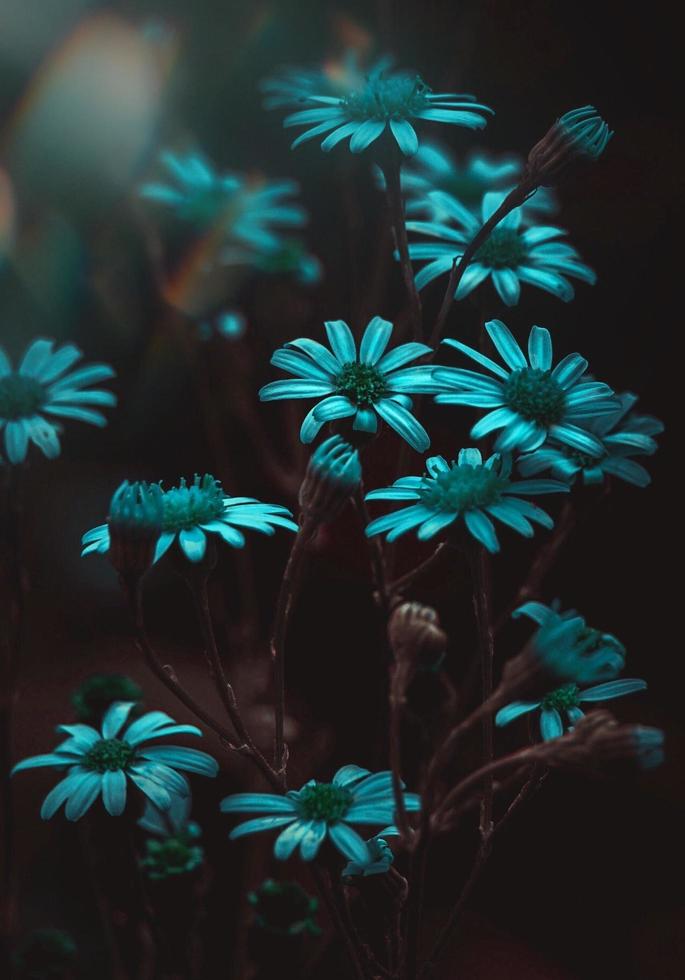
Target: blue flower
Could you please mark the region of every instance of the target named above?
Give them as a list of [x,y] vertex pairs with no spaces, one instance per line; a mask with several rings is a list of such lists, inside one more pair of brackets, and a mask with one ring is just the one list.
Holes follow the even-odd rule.
[[534,532],[531,521],[550,529],[554,523],[545,511],[519,496],[568,491],[566,483],[549,480],[510,481],[511,463],[508,457],[492,456],[484,463],[479,449],[461,449],[456,462],[449,463],[440,455],[426,460],[427,476],[401,477],[390,487],[372,491],[365,496],[367,500],[392,500],[415,501],[412,505],[371,521],[366,530],[367,536],[387,532],[388,541],[393,541],[405,533],[416,528],[418,540],[428,540],[463,518],[467,531],[491,552],[499,552],[499,544],[491,518],[495,518],[526,537],[531,537]]
[[[368,859],[368,845],[352,825],[390,825],[394,819],[395,803],[392,786],[392,773],[385,771],[374,774],[355,765],[347,765],[337,771],[331,783],[321,783],[311,779],[298,791],[290,791],[284,796],[261,793],[239,793],[225,798],[220,805],[223,813],[255,813],[266,814],[240,824],[233,829],[229,838],[236,839],[255,832],[282,828],[274,844],[274,856],[280,860],[288,859],[299,846],[301,858],[306,861],[314,859],[326,838],[350,861],[365,863]],[[416,794],[404,792],[404,798],[407,811],[419,811],[420,799]]]
[[[571,276],[592,285],[597,280],[594,271],[582,261],[574,247],[561,239],[566,231],[555,226],[537,225],[522,228],[522,223],[530,225],[530,213],[521,208],[514,208],[495,227],[487,240],[480,246],[465,272],[455,293],[455,300],[464,299],[489,277],[504,305],[513,306],[519,302],[521,282],[533,285],[567,302],[574,298],[574,288],[567,277]],[[438,190],[428,194],[432,207],[443,213],[443,221],[408,221],[406,229],[440,239],[430,243],[410,243],[409,248],[410,259],[430,260],[414,278],[419,290],[440,276],[450,274],[455,258],[460,257],[481,226],[498,208],[506,195],[500,191],[487,192],[483,197],[481,211],[482,221],[454,196]]]
[[572,141],[580,153],[594,160],[598,159],[604,151],[613,134],[606,123],[591,104],[580,108],[569,111],[560,117],[557,124],[564,133],[567,140]]
[[591,104],[569,111],[556,121],[541,140],[533,147],[528,156],[526,171],[529,181],[534,185],[550,186],[559,182],[584,162],[594,162],[601,156],[613,134],[606,123]]
[[404,155],[410,156],[417,151],[419,144],[417,134],[410,120],[426,120],[479,129],[486,125],[485,114],[492,114],[492,110],[475,102],[473,96],[450,93],[434,93],[419,76],[405,71],[387,71],[387,63],[378,63],[360,86],[356,84],[345,95],[309,94],[302,100],[306,107],[286,116],[284,127],[301,126],[310,127],[292,142],[292,147],[327,133],[320,146],[327,152],[344,139],[350,138],[350,150],[355,153],[363,151],[387,131]]
[[356,876],[367,877],[379,874],[386,874],[394,860],[394,854],[384,837],[389,836],[398,836],[398,831],[396,827],[390,826],[381,831],[366,842],[368,851],[366,861],[351,860],[345,867],[342,873],[343,877],[352,877]]
[[[341,99],[350,92],[361,89],[364,85],[367,73],[360,68],[358,52],[349,48],[340,59],[328,61],[320,67],[311,69],[293,66],[285,66],[259,84],[265,96],[263,104],[265,109],[271,109],[299,105],[312,96],[322,95],[331,96]],[[390,59],[384,58],[376,62],[371,70],[371,74],[378,73],[390,66]]]
[[201,835],[201,829],[197,823],[189,819],[192,800],[190,796],[175,795],[172,799],[170,807],[165,811],[156,806],[148,799],[142,816],[137,822],[140,828],[155,836],[145,841],[146,855],[140,863],[150,880],[162,880],[196,870],[204,861],[204,851],[199,842]]
[[[599,684],[582,690],[575,684],[568,684],[550,692],[541,699],[534,701],[515,701],[503,708],[496,714],[495,722],[498,727],[503,727],[520,716],[540,708],[540,733],[544,741],[562,736],[566,727],[575,725],[584,714],[580,704],[601,702],[644,690],[648,687],[645,681],[637,679],[622,679]],[[562,718],[562,711],[566,716],[566,726]]]
[[0,347],[0,430],[4,427],[5,450],[10,463],[17,464],[25,460],[30,440],[49,458],[54,460],[60,453],[59,431],[61,427],[44,415],[74,419],[102,427],[107,423],[99,408],[116,405],[116,398],[111,392],[86,387],[113,377],[115,372],[108,365],[95,363],[67,373],[83,355],[74,344],[67,344],[53,351],[54,341],[39,338],[30,344],[21,361],[18,370],[14,370],[4,350]]
[[177,155],[167,151],[159,157],[173,182],[169,184],[154,182],[140,187],[140,196],[171,207],[180,219],[202,227],[214,227],[223,237],[226,244],[219,260],[232,264],[251,263],[255,253],[276,252],[285,245],[281,230],[304,226],[308,213],[297,203],[287,200],[299,190],[296,181],[253,178],[237,173],[219,174],[202,155],[195,153]]
[[144,742],[171,735],[184,734],[203,735],[196,726],[175,723],[172,718],[160,711],[145,713],[120,733],[135,702],[114,702],[104,715],[100,731],[86,724],[60,725],[58,731],[69,736],[52,753],[26,758],[13,768],[12,773],[40,767],[50,767],[66,771],[67,775],[47,794],[41,809],[41,817],[47,821],[64,803],[67,820],[80,820],[101,794],[106,811],[113,816],[120,815],[126,807],[127,782],[129,778],[159,809],[168,810],[175,795],[186,796],[189,792],[188,781],[177,770],[186,771],[212,777],[218,773],[218,765],[211,756],[198,750],[170,745],[144,746]]
[[615,412],[587,421],[587,427],[602,445],[602,454],[585,453],[551,440],[536,451],[520,457],[518,461],[519,471],[525,476],[533,475],[548,469],[555,478],[567,480],[571,485],[580,476],[585,485],[602,483],[606,475],[614,476],[639,487],[646,487],[651,481],[651,477],[645,467],[629,457],[636,455],[652,455],[658,447],[654,437],[663,431],[663,423],[655,417],[629,412],[638,399],[634,394],[624,393],[616,396],[617,406]]
[[456,340],[446,338],[444,342],[465,354],[496,377],[468,370],[435,367],[434,379],[443,385],[443,393],[437,394],[436,401],[443,404],[466,405],[490,410],[471,428],[471,438],[479,439],[499,429],[494,449],[501,452],[530,451],[538,448],[549,438],[584,453],[602,457],[604,449],[598,437],[588,430],[590,422],[615,412],[617,404],[613,391],[605,384],[590,380],[586,375],[588,362],[577,353],[568,354],[554,368],[551,336],[547,329],[534,325],[528,337],[528,360],[510,330],[499,319],[486,322],[485,327],[505,366]]
[[431,444],[427,432],[409,410],[412,404],[408,394],[433,393],[442,389],[432,381],[432,368],[428,366],[405,367],[409,362],[432,351],[428,346],[415,342],[402,345],[384,354],[393,329],[393,324],[376,315],[367,324],[358,352],[352,332],[344,320],[326,321],[325,326],[331,351],[317,341],[300,337],[274,352],[271,363],[295,376],[295,380],[281,380],[265,385],[258,394],[262,401],[292,398],[323,398],[306,416],[301,426],[300,437],[303,443],[311,443],[324,424],[337,419],[352,418],[353,431],[374,434],[377,430],[379,416],[417,451],[423,452]]

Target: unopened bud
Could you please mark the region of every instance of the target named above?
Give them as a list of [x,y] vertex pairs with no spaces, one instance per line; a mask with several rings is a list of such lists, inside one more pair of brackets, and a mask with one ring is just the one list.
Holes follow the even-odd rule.
[[318,524],[331,521],[338,513],[360,485],[362,475],[361,464],[358,451],[337,434],[324,441],[316,450],[311,457],[299,494],[299,500],[303,520]]
[[110,539],[109,556],[111,563],[121,576],[141,576],[152,566],[156,544],[162,529],[163,513],[163,494],[159,485],[142,482],[129,483],[125,480],[114,494],[111,501],[108,522]]
[[623,761],[632,761],[642,769],[654,768],[663,762],[664,732],[653,727],[618,723],[609,711],[601,709],[592,712],[580,719],[569,733],[561,738],[545,743],[549,747],[550,757],[547,761],[551,764],[566,765],[600,766],[604,764]]
[[526,177],[536,186],[549,186],[557,184],[579,165],[596,161],[604,151],[613,133],[593,106],[589,105],[568,112],[558,119],[539,142],[533,147],[528,156],[526,168]]
[[438,614],[434,609],[416,602],[404,602],[395,608],[390,617],[388,625],[388,638],[397,663],[414,665],[418,670],[437,670],[443,661],[447,645],[447,637],[439,622]]

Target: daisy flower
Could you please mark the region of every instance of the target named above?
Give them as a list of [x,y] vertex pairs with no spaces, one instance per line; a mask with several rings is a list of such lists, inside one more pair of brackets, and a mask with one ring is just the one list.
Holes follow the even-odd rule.
[[[582,261],[574,247],[562,239],[566,232],[559,227],[531,224],[530,210],[520,207],[512,210],[499,222],[485,242],[479,247],[464,274],[455,293],[455,300],[463,299],[489,278],[503,303],[511,307],[519,302],[521,283],[527,283],[548,292],[568,303],[576,294],[568,276],[593,285],[597,279],[594,271]],[[421,289],[441,275],[449,275],[455,259],[461,257],[467,245],[504,200],[505,192],[491,191],[483,196],[480,216],[476,215],[457,198],[441,190],[429,192],[427,197],[432,207],[443,215],[442,220],[408,221],[406,229],[438,239],[433,242],[409,243],[410,259],[429,261],[415,277],[416,287]]]
[[566,483],[550,480],[510,481],[511,461],[495,453],[484,463],[479,449],[469,448],[460,451],[457,461],[449,463],[439,455],[426,460],[427,476],[401,477],[390,487],[372,491],[366,495],[366,500],[412,501],[409,506],[374,520],[366,528],[367,536],[386,532],[389,542],[416,528],[418,540],[428,540],[462,519],[469,534],[492,553],[499,551],[499,544],[491,518],[495,518],[526,537],[533,537],[534,531],[531,521],[549,529],[554,523],[545,511],[520,496],[569,491]]
[[352,332],[344,320],[324,322],[331,351],[317,341],[306,338],[296,339],[278,349],[270,360],[272,364],[295,376],[293,380],[281,380],[265,385],[258,394],[262,401],[296,398],[322,398],[307,414],[301,426],[300,437],[304,444],[312,442],[324,424],[338,419],[351,418],[353,431],[374,434],[378,429],[378,416],[420,453],[431,444],[427,432],[410,411],[411,401],[409,394],[434,393],[442,389],[432,379],[432,368],[428,366],[405,367],[410,362],[432,351],[427,345],[414,342],[401,345],[385,353],[393,328],[393,324],[376,315],[367,325],[358,350]]
[[214,777],[218,771],[218,764],[209,754],[198,750],[170,745],[145,745],[146,742],[171,735],[188,734],[201,736],[202,732],[194,725],[178,724],[162,711],[148,712],[134,721],[121,733],[135,702],[114,702],[105,713],[100,730],[84,724],[60,725],[57,730],[68,736],[52,753],[30,757],[16,764],[11,774],[40,767],[55,768],[67,774],[48,794],[41,807],[41,819],[50,819],[64,803],[67,820],[74,821],[80,819],[101,795],[105,809],[111,816],[118,816],[124,811],[127,799],[127,785],[129,780],[156,806],[163,810],[169,809],[175,796],[189,794],[188,781],[178,770]]
[[96,363],[70,371],[83,355],[74,344],[66,344],[54,351],[54,340],[36,339],[29,346],[15,371],[4,350],[0,346],[0,430],[4,429],[4,443],[8,461],[17,465],[25,460],[30,442],[34,443],[48,459],[54,459],[60,454],[59,425],[52,417],[74,419],[101,427],[106,425],[106,419],[99,408],[116,405],[116,398],[111,392],[87,386],[115,377],[113,369],[105,364]]
[[597,456],[604,455],[603,443],[588,429],[591,422],[616,412],[617,403],[613,391],[605,384],[590,379],[587,375],[588,362],[577,353],[568,354],[554,368],[551,336],[547,329],[534,325],[529,334],[527,359],[511,332],[501,320],[491,320],[484,325],[505,366],[455,339],[445,339],[445,343],[465,354],[491,374],[455,368],[434,368],[434,379],[443,386],[435,401],[442,404],[464,405],[488,409],[488,413],[471,428],[471,438],[478,439],[500,429],[494,446],[497,451],[534,451],[550,438],[575,450]]
[[[356,830],[355,826],[391,825],[394,818],[395,806],[392,784],[392,775],[388,770],[374,774],[355,765],[347,765],[338,770],[329,784],[311,780],[298,791],[290,791],[284,796],[262,793],[239,793],[225,798],[220,805],[223,813],[263,814],[237,825],[229,835],[232,840],[252,833],[275,829],[280,830],[274,846],[274,856],[280,860],[287,860],[299,846],[301,859],[308,861],[315,858],[322,843],[328,839],[347,860],[365,864],[369,858],[368,845]],[[420,799],[416,794],[404,792],[405,807],[409,811],[419,811]]]

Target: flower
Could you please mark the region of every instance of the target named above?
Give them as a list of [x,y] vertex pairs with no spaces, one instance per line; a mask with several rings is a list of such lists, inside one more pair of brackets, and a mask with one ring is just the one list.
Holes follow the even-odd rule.
[[396,661],[405,665],[411,674],[414,668],[423,671],[437,671],[445,658],[447,646],[447,636],[440,623],[438,614],[434,608],[414,601],[410,602],[406,601],[401,603],[394,608],[388,619],[387,633],[390,646]]
[[[456,340],[446,338],[445,343],[459,350],[495,375],[495,379],[485,374],[453,368],[434,368],[434,379],[443,385],[443,393],[437,394],[436,401],[442,404],[468,405],[490,410],[471,429],[471,438],[479,439],[498,429],[502,430],[494,442],[497,451],[531,451],[540,447],[549,438],[584,453],[600,456],[604,453],[602,442],[587,428],[590,422],[615,412],[617,404],[613,391],[605,384],[597,382],[586,376],[588,362],[577,353],[568,354],[552,369],[552,341],[548,329],[533,326],[529,334],[527,359],[511,332],[501,320],[491,320],[484,326],[505,364],[504,368],[488,357]],[[445,393],[444,386],[452,386],[453,392]]]
[[638,679],[622,679],[600,684],[581,690],[577,684],[567,684],[548,693],[542,699],[534,701],[515,701],[498,711],[495,718],[496,726],[502,727],[524,714],[540,709],[540,734],[544,741],[561,736],[566,728],[563,722],[561,712],[565,713],[568,725],[575,725],[584,714],[580,704],[605,701],[646,689],[647,685],[645,681]]
[[299,437],[306,444],[312,442],[324,424],[337,419],[353,418],[352,431],[374,434],[377,430],[379,416],[417,451],[422,452],[431,444],[427,432],[412,414],[409,393],[433,393],[441,389],[432,380],[432,368],[428,366],[404,367],[407,363],[432,351],[428,346],[415,342],[404,344],[385,354],[394,324],[376,315],[368,322],[358,352],[353,335],[345,320],[325,321],[325,327],[331,351],[317,341],[306,338],[296,339],[278,349],[271,358],[271,363],[295,376],[295,380],[280,380],[265,385],[258,394],[262,401],[292,398],[323,398],[304,418]]
[[427,476],[401,477],[390,487],[372,491],[366,495],[366,501],[378,499],[416,501],[412,505],[371,521],[366,530],[367,536],[387,532],[388,542],[417,527],[418,540],[428,540],[462,518],[470,534],[492,553],[499,551],[499,543],[490,517],[494,517],[528,538],[534,533],[531,521],[550,529],[554,522],[544,510],[518,496],[569,491],[565,483],[550,480],[510,481],[511,463],[509,458],[494,454],[484,464],[479,449],[469,448],[460,451],[456,462],[448,463],[441,455],[426,459]]
[[33,930],[21,944],[12,957],[12,976],[20,980],[62,980],[77,975],[78,947],[70,934],[60,929],[49,927]]
[[550,765],[594,766],[621,761],[633,761],[642,769],[650,769],[662,764],[664,757],[664,732],[658,729],[644,726],[620,724],[604,709],[599,709],[579,719],[572,729],[560,738],[541,743],[538,749],[545,749],[540,758]]
[[389,836],[397,836],[398,832],[395,826],[387,827],[377,835],[366,841],[368,852],[366,861],[351,860],[345,867],[342,873],[343,877],[353,877],[357,876],[366,877],[387,873],[394,860],[394,854],[384,837]]
[[320,935],[321,931],[315,920],[318,904],[317,899],[307,894],[297,882],[291,881],[279,882],[267,878],[256,890],[249,893],[247,897],[249,903],[254,909],[256,924],[265,931],[278,936],[295,936],[303,934]]
[[220,257],[222,261],[239,264],[252,261],[254,252],[259,254],[277,252],[285,245],[281,230],[304,226],[308,215],[301,205],[287,199],[298,192],[298,184],[291,179],[273,180],[230,172],[219,174],[200,153],[180,155],[167,151],[161,154],[160,161],[167,171],[171,180],[170,184],[156,182],[144,184],[139,191],[141,197],[172,207],[178,218],[203,228],[212,227],[220,231],[226,241],[226,247]]
[[107,708],[115,701],[130,701],[136,703],[141,703],[143,696],[143,692],[139,685],[127,675],[114,674],[95,674],[87,678],[71,693],[71,703],[74,709],[78,721],[93,724],[99,724]]
[[311,458],[299,494],[299,501],[304,521],[312,520],[317,523],[332,520],[361,484],[362,472],[358,451],[338,435],[334,435],[326,440],[316,449]]
[[86,724],[60,725],[57,730],[69,736],[52,753],[30,757],[14,766],[12,773],[40,767],[50,767],[67,771],[67,775],[49,792],[42,804],[41,817],[49,820],[65,802],[68,821],[80,820],[101,794],[106,811],[113,816],[119,816],[125,809],[128,778],[156,805],[163,810],[170,808],[174,795],[187,795],[189,791],[187,780],[177,770],[186,771],[212,777],[218,773],[218,764],[209,754],[198,750],[170,745],[143,746],[146,741],[177,734],[203,735],[194,725],[178,724],[162,711],[148,712],[134,721],[120,734],[135,702],[119,702],[112,703],[104,715],[100,731]]
[[601,455],[584,453],[552,440],[533,452],[520,457],[517,464],[522,475],[527,476],[549,469],[555,478],[567,480],[572,485],[579,475],[585,485],[602,483],[606,475],[615,476],[638,487],[646,487],[651,481],[651,476],[643,466],[628,457],[635,455],[652,455],[658,447],[654,437],[663,431],[663,423],[653,416],[631,413],[630,409],[635,405],[638,397],[628,392],[616,396],[617,406],[615,412],[587,421],[587,427],[601,444],[603,451]]
[[[351,91],[361,89],[365,82],[365,72],[360,68],[358,52],[352,48],[344,52],[342,58],[328,61],[320,67],[312,69],[290,66],[283,67],[275,74],[263,80],[259,86],[265,97],[263,105],[265,109],[270,109],[301,104],[310,97],[323,94],[342,98]],[[370,73],[377,73],[389,67],[390,59],[382,58],[372,68]]]
[[[271,535],[277,525],[297,532],[297,526],[291,519],[291,511],[280,505],[264,504],[250,497],[232,497],[225,495],[220,483],[208,473],[201,477],[197,474],[189,485],[182,478],[178,486],[162,491],[163,525],[157,539],[153,561],[158,561],[169,549],[176,539],[183,554],[192,562],[200,562],[206,553],[207,534],[215,534],[232,547],[242,548],[246,542],[240,526]],[[111,543],[110,526],[103,523],[82,536],[82,556],[95,552],[103,554],[109,551]]]
[[16,372],[4,351],[0,346],[0,429],[4,428],[4,442],[8,460],[13,464],[22,463],[26,458],[29,440],[35,444],[48,459],[55,459],[60,453],[59,426],[44,415],[75,419],[98,426],[106,425],[106,418],[97,408],[116,405],[116,398],[111,392],[86,386],[114,377],[114,371],[106,364],[95,363],[65,374],[83,355],[74,344],[66,344],[54,351],[52,340],[36,339],[29,345]]
[[[280,860],[287,860],[299,846],[301,859],[308,861],[316,857],[321,845],[327,838],[349,860],[364,863],[368,858],[368,846],[352,825],[387,825],[393,822],[395,807],[391,772],[385,771],[374,774],[355,765],[347,765],[337,771],[330,784],[310,780],[298,791],[290,791],[284,796],[261,793],[239,793],[225,798],[220,805],[223,813],[259,813],[266,814],[240,824],[233,829],[229,838],[236,839],[255,832],[283,827],[274,845],[274,856]],[[404,792],[405,808],[412,812],[420,809],[420,798],[416,794]]]
[[162,530],[163,514],[163,492],[158,484],[124,481],[112,497],[108,521],[110,547],[109,556],[113,566],[122,575],[141,576],[153,563],[156,543]]
[[[564,230],[555,226],[531,224],[530,213],[519,207],[510,211],[496,226],[483,244],[479,247],[464,273],[455,293],[455,299],[460,300],[467,296],[489,277],[503,303],[511,307],[519,302],[521,282],[533,285],[567,302],[574,298],[574,289],[567,277],[571,276],[592,285],[597,280],[594,271],[582,261],[572,244],[560,240],[565,234]],[[454,196],[439,190],[428,193],[430,204],[443,215],[442,220],[408,221],[406,229],[440,239],[435,242],[409,243],[409,257],[418,260],[431,260],[416,274],[415,283],[419,290],[441,275],[450,273],[455,259],[460,258],[469,242],[475,237],[481,226],[498,208],[506,195],[500,191],[490,191],[483,196],[481,208],[482,221]]]
[[321,144],[322,150],[328,151],[346,138],[350,138],[350,150],[355,153],[363,151],[389,129],[391,137],[404,155],[409,156],[417,151],[419,144],[417,134],[410,120],[426,120],[479,129],[486,125],[485,114],[492,114],[492,110],[486,106],[476,103],[473,96],[450,93],[434,93],[418,75],[403,71],[388,71],[386,63],[380,62],[367,76],[362,85],[355,85],[342,96],[310,93],[301,99],[306,107],[287,116],[282,124],[286,127],[299,126],[310,127],[293,141],[292,148],[327,133]]
[[201,829],[196,822],[189,820],[191,800],[189,796],[173,796],[171,806],[165,811],[161,810],[147,799],[143,816],[137,821],[139,827],[154,835],[154,839],[146,841],[146,855],[140,863],[150,880],[161,880],[194,871],[201,865],[204,859],[204,851],[198,842],[201,836]]
[[529,154],[525,171],[536,185],[555,185],[580,163],[587,162],[595,162],[603,153],[613,133],[591,104],[568,112],[558,119],[542,139],[533,148]]

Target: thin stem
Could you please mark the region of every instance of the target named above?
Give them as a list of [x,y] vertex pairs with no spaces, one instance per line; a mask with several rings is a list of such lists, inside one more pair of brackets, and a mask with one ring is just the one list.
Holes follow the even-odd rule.
[[415,284],[413,271],[409,254],[409,249],[401,188],[401,158],[394,153],[392,159],[384,165],[383,169],[386,185],[387,197],[395,239],[395,243],[399,254],[400,265],[409,303],[413,336],[416,341],[423,341],[422,312],[420,298]]
[[[487,705],[493,693],[493,672],[494,650],[491,603],[491,589],[489,555],[481,544],[471,549],[471,560],[473,579],[473,600],[477,624],[480,660],[481,665],[482,703]],[[492,832],[493,783],[491,779],[486,781],[481,807],[480,831],[482,842],[486,843]],[[483,764],[487,765],[492,761],[494,752],[493,720],[492,712],[484,713],[482,721],[483,743]]]
[[440,565],[449,554],[450,549],[447,543],[443,542],[438,545],[433,553],[421,563],[413,569],[391,582],[388,589],[392,593],[405,592],[412,586],[413,586]]
[[[385,556],[380,536],[376,535],[371,538],[364,537],[367,542],[375,600],[387,615],[389,611],[392,597],[392,590],[388,587]],[[367,527],[371,520],[365,500],[365,489],[363,480],[361,480],[353,498],[355,507],[358,511],[363,530]]]
[[320,895],[335,927],[343,939],[349,957],[355,973],[358,980],[367,980],[367,976],[360,951],[356,946],[355,939],[350,933],[332,890],[331,886],[320,869],[312,864],[311,870]]
[[397,663],[392,670],[389,701],[390,714],[389,737],[389,753],[392,776],[392,784],[395,807],[395,817],[401,840],[406,842],[410,837],[412,833],[408,818],[404,796],[401,776],[402,762],[401,727],[402,714],[406,700],[405,694],[406,684],[406,669],[402,663]]

